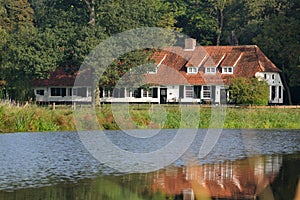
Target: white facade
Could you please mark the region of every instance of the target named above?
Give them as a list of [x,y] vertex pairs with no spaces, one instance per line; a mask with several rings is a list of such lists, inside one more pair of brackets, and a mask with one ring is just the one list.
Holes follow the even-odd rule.
[[255,75],[259,80],[263,80],[267,82],[269,86],[269,103],[276,104],[282,104],[283,102],[283,85],[279,73],[269,72],[259,72]]
[[227,99],[227,93],[226,86],[222,85],[167,85],[165,86],[158,86],[152,87],[145,89],[140,88],[135,90],[126,88],[116,89],[112,91],[108,90],[104,88],[101,91],[101,102],[104,103],[156,103],[160,104],[169,103],[204,103],[206,102],[216,104],[226,103]]
[[64,86],[58,87],[60,86],[54,87],[38,87],[34,88],[34,92],[36,97],[36,101],[39,102],[91,102],[92,98],[91,97],[91,87],[70,87]]

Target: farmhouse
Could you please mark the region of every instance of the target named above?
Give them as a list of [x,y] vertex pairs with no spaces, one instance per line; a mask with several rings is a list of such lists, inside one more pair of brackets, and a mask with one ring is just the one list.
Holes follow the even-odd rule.
[[[155,52],[152,58],[155,62],[155,67],[142,74],[143,82],[144,86],[140,84],[138,88],[119,86],[112,89],[102,87],[100,92],[101,102],[108,103],[114,102],[145,103],[197,103],[210,102],[214,104],[225,104],[229,99],[228,90],[231,80],[235,77],[243,77],[248,78],[255,77],[262,81],[265,80],[269,86],[269,103],[279,104],[283,102],[283,86],[280,75],[280,71],[263,53],[256,45],[238,46],[196,46],[196,41],[193,39],[186,39],[184,47],[177,46],[167,47],[161,50]],[[72,101],[76,95],[75,101],[91,101],[91,88],[88,84],[80,88],[72,87],[76,76],[69,76],[60,70],[53,73],[49,79],[34,83],[34,89],[37,101]]]
[[112,91],[106,90],[102,87],[101,98],[102,102],[136,102],[167,103],[175,102],[190,103],[201,103],[205,101],[217,104],[224,104],[229,100],[228,89],[230,84],[230,80],[235,77],[244,77],[246,78],[255,77],[261,80],[266,80],[270,87],[269,96],[269,103],[283,103],[283,87],[280,75],[280,71],[263,53],[257,46],[197,46],[195,40],[191,39],[186,39],[184,48],[178,46],[168,47],[156,52],[153,56],[157,67],[144,75],[144,83],[151,86],[147,88],[140,88],[135,90],[126,88],[119,88]]

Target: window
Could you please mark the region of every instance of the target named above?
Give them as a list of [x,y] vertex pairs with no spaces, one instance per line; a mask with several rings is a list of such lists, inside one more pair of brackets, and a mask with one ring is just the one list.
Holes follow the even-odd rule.
[[86,97],[87,97],[87,88],[83,87],[81,88],[77,88],[77,96]]
[[205,73],[216,73],[216,68],[214,67],[206,67],[205,70],[206,70]]
[[152,89],[153,91],[152,87],[148,92],[148,97],[152,97]]
[[274,80],[275,79],[275,75],[273,73],[272,75],[272,79]]
[[[105,89],[104,92],[104,96],[107,97],[111,97],[113,93],[114,92],[110,89]],[[74,89],[73,91],[73,92],[75,96]],[[76,90],[77,92],[77,89]],[[77,94],[76,93],[76,95],[77,95]]]
[[276,86],[271,86],[271,99],[274,100],[276,96]]
[[119,88],[114,88],[113,91],[113,95],[111,95],[115,98],[118,98],[119,96]]
[[158,88],[152,88],[152,98],[158,98]]
[[203,98],[206,99],[210,99],[211,97],[211,86],[203,86]]
[[36,90],[36,94],[39,95],[44,96],[44,90]]
[[[125,96],[125,88],[114,88],[113,91],[113,95],[111,95],[115,98],[124,98]],[[90,88],[88,88],[88,94],[90,97]]]
[[51,88],[51,96],[62,96],[62,97],[66,96],[66,88]]
[[185,97],[188,98],[193,98],[194,91],[193,90],[193,86],[185,86]]
[[156,74],[158,69],[156,66],[150,66],[149,68],[148,66],[147,73],[152,74]]
[[137,98],[141,98],[141,88],[138,88],[134,90],[134,97]]
[[265,75],[264,73],[264,79],[266,80],[268,78],[266,73]]
[[143,97],[147,97],[147,90],[145,89],[143,89]]
[[[119,95],[120,98],[125,98],[125,88],[120,88]],[[89,94],[89,96],[90,96],[90,95]]]
[[223,67],[222,69],[222,73],[225,74],[233,74],[233,67]]
[[126,89],[126,97],[132,97],[132,90],[130,89]]
[[279,95],[280,100],[282,97],[282,90],[281,86],[278,87]]
[[198,68],[196,67],[188,67],[188,73],[190,73],[194,74],[198,73]]
[[72,95],[77,96],[77,89],[75,87],[72,92]]

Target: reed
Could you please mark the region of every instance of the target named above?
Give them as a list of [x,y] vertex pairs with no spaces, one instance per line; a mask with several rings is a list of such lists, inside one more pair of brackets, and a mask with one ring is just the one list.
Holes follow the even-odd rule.
[[[174,105],[156,105],[146,104],[144,105],[115,105],[113,110],[111,105],[103,105],[96,109],[97,119],[100,125],[101,129],[109,130],[126,129],[153,129],[166,128],[170,129],[177,128],[195,128],[195,124],[200,128],[219,128],[240,129],[244,128],[248,129],[300,129],[300,109],[296,108],[290,109],[271,107],[273,108],[228,108],[222,113],[215,112],[215,108],[203,107],[199,108],[199,113],[195,112],[195,105],[185,105],[185,107]],[[0,132],[4,133],[13,132],[57,131],[69,131],[87,129],[95,129],[91,115],[81,108],[77,109],[82,109],[82,113],[77,110],[76,112],[81,120],[76,117],[77,121],[74,120],[73,112],[72,108],[67,106],[59,107],[54,110],[50,107],[42,107],[34,105],[30,105],[26,107],[16,107],[5,104],[0,104]],[[183,108],[191,115],[182,115]]]

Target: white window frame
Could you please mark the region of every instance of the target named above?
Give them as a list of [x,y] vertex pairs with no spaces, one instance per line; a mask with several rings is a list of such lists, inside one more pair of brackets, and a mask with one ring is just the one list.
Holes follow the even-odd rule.
[[157,74],[158,68],[156,67],[155,69],[151,70],[147,70],[147,73],[150,74]]
[[216,72],[216,67],[206,67],[205,69],[205,73],[210,74],[215,74]]
[[187,73],[190,74],[197,74],[198,72],[198,67],[188,67],[187,69]]
[[233,67],[222,67],[222,74],[233,74]]
[[185,98],[193,98],[194,96],[194,90],[193,86],[189,85],[190,86],[185,86]]
[[203,85],[202,88],[202,99],[211,99],[211,88],[213,88],[209,85]]

